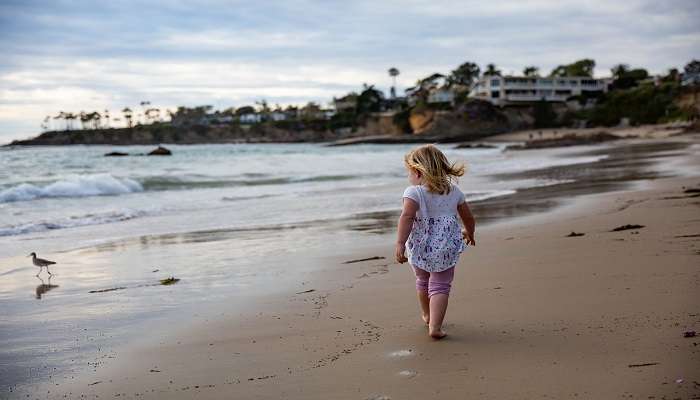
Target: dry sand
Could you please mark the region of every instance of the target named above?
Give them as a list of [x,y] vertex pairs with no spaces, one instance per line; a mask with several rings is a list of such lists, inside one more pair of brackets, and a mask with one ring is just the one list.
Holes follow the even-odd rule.
[[[132,398],[205,399],[456,399],[475,398],[688,399],[700,396],[700,337],[684,338],[684,331],[700,331],[700,198],[684,189],[700,187],[700,176],[654,180],[630,190],[579,197],[569,205],[547,212],[498,223],[477,231],[477,246],[463,254],[458,268],[445,324],[449,337],[438,342],[429,338],[420,317],[409,265],[397,265],[391,260],[393,235],[378,236],[378,245],[360,252],[326,257],[327,269],[305,277],[297,291],[259,301],[249,312],[231,312],[226,305],[216,305],[196,316],[186,315],[166,334],[158,333],[118,351],[115,358],[96,370],[47,388],[40,397]],[[613,228],[630,223],[645,227],[611,233]],[[387,258],[342,264],[351,259],[375,256]],[[578,237],[565,237],[572,231],[586,234]]]
[[683,134],[685,129],[691,124],[680,121],[679,123],[656,124],[624,127],[604,127],[579,129],[571,128],[538,129],[526,130],[502,134],[489,137],[483,140],[485,142],[522,142],[530,140],[563,138],[563,136],[570,135],[581,137],[593,135],[602,132],[609,133],[624,138],[663,139]]

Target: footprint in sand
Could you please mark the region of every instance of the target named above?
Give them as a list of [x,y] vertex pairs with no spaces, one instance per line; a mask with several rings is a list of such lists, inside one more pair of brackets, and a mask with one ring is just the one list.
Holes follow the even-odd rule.
[[412,350],[408,349],[403,349],[401,350],[400,350],[389,353],[389,357],[396,358],[401,358],[406,357],[414,355],[413,354]]
[[409,370],[405,370],[398,372],[398,375],[405,378],[414,378],[418,373],[417,371]]

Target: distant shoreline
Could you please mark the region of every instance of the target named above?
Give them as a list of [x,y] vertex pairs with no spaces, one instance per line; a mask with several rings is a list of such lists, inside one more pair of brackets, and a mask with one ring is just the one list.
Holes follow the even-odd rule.
[[[442,135],[428,134],[331,135],[326,132],[301,132],[295,135],[275,133],[271,135],[259,136],[248,135],[242,136],[222,134],[214,128],[211,134],[182,136],[182,140],[167,140],[179,137],[173,134],[177,129],[170,127],[166,128],[167,134],[158,135],[143,127],[69,131],[50,131],[33,138],[13,141],[0,147],[60,146],[81,145],[92,146],[171,145],[210,144],[317,143],[332,146],[340,146],[362,144],[391,144],[432,143],[517,142],[554,141],[566,136],[574,140],[565,145],[587,144],[586,138],[598,134],[603,133],[625,138],[664,138],[698,131],[697,127],[687,123],[668,123],[627,127],[523,129],[515,129],[511,131],[461,134],[446,134]],[[557,147],[555,142],[551,147]]]

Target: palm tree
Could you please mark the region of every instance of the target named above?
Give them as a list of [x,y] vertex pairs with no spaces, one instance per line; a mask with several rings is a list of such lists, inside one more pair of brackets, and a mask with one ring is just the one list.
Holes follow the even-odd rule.
[[160,114],[160,109],[156,108],[150,108],[145,111],[146,120],[152,124],[158,120],[159,120]]
[[73,128],[73,120],[74,120],[78,118],[78,115],[71,113],[65,113],[64,118],[66,120],[67,126],[67,130],[72,130]]
[[397,68],[393,67],[388,70],[389,75],[392,77],[391,97],[394,98],[396,97],[396,78],[400,73],[400,72]]
[[132,120],[133,112],[130,108],[126,107],[122,110],[122,112],[124,115],[124,119],[126,120],[128,129],[129,128],[132,128]]
[[141,113],[142,114],[139,114],[139,118],[137,118],[137,123],[140,123],[141,118],[140,117],[142,115],[146,116],[145,115],[146,110],[146,106],[150,106],[151,102],[149,101],[141,101],[140,104],[142,108]]
[[535,77],[539,75],[539,68],[535,66],[527,66],[529,67],[525,67],[523,71],[523,75],[527,77]]
[[629,65],[622,63],[620,63],[612,68],[611,71],[613,78],[618,79],[625,75],[629,70]]
[[110,127],[110,119],[109,110],[105,109],[103,115],[105,119],[105,127],[108,128]]
[[55,120],[64,120],[66,123],[66,130],[68,130],[67,124],[67,120],[65,120],[66,113],[62,111],[60,111],[57,115],[52,118]]
[[92,119],[91,114],[87,114],[85,111],[81,111],[79,115],[79,117],[81,124],[82,129],[85,130],[86,128],[87,123]]
[[89,114],[89,116],[91,121],[95,121],[93,123],[93,129],[99,129],[100,125],[101,118],[102,118],[100,114],[96,111],[95,111]]
[[495,64],[491,63],[489,64],[488,64],[485,71],[484,70],[484,75],[501,76],[501,71],[496,68]]

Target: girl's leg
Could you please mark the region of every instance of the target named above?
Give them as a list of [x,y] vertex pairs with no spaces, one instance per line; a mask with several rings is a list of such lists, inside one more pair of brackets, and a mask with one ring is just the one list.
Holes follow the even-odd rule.
[[430,297],[430,312],[429,335],[436,339],[440,339],[446,336],[446,334],[442,329],[442,323],[447,309],[449,296],[446,294],[436,294]]
[[422,314],[422,318],[426,324],[429,324],[430,313],[429,302],[428,287],[429,283],[430,273],[419,268],[413,267],[416,278],[416,284],[417,294]]
[[451,283],[454,276],[454,267],[444,271],[430,273],[429,286],[428,290],[430,315],[429,332],[430,336],[437,339],[443,338],[446,334],[442,329],[442,325],[448,304],[449,293],[451,288]]

